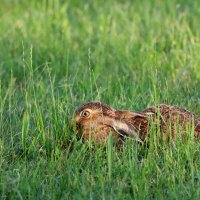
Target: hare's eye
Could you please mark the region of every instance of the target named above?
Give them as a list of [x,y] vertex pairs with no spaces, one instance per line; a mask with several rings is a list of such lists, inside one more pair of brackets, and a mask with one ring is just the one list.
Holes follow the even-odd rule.
[[88,111],[84,111],[81,113],[81,117],[88,117],[90,114],[90,112]]

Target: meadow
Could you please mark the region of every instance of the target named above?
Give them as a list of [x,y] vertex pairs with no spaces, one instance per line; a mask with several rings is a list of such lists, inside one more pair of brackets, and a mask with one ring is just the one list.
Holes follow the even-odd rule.
[[195,142],[191,137],[184,143],[180,141],[175,144],[162,144],[154,141],[148,148],[128,139],[123,149],[119,151],[114,147],[111,138],[106,145],[92,145],[77,139],[75,133],[69,129],[68,123],[77,107],[88,101],[99,100],[116,108],[138,111],[150,106],[162,103],[178,105],[200,115],[200,1],[174,0],[169,1],[153,0],[110,0],[106,1],[52,0],[1,0],[0,13],[0,199],[134,199],[200,199],[200,142]]

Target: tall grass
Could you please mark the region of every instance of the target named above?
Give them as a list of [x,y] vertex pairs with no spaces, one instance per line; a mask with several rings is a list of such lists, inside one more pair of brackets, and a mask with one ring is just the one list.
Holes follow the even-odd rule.
[[200,16],[198,1],[175,0],[164,2],[158,0],[128,1],[82,1],[70,0],[66,1],[50,0],[34,1],[16,0],[10,1],[2,0],[0,8],[0,124],[0,199],[199,199],[200,193],[200,144],[188,137],[185,143],[178,141],[175,145],[156,142],[155,131],[152,129],[152,142],[149,148],[127,140],[123,149],[119,151],[113,146],[112,139],[105,145],[98,145],[92,146],[77,139],[75,133],[69,129],[68,122],[76,107],[85,102],[95,100],[100,100],[119,109],[142,110],[148,106],[160,103],[175,104],[188,109],[200,115],[199,96],[200,74],[199,70],[200,34],[199,24]]

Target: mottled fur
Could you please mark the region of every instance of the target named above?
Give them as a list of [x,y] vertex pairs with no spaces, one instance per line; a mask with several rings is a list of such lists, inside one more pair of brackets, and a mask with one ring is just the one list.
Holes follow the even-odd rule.
[[[163,104],[153,107],[148,108],[140,112],[135,112],[123,110],[116,110],[107,105],[103,104],[100,102],[91,102],[81,106],[76,112],[75,120],[78,133],[83,136],[84,139],[87,140],[91,139],[93,141],[95,140],[100,143],[106,141],[110,132],[115,138],[128,137],[133,138],[140,142],[149,141],[150,136],[149,134],[151,129],[154,128],[154,132],[160,132],[163,137],[161,137],[165,140],[168,138],[176,139],[176,135],[182,137],[183,133],[189,132],[193,124],[194,130],[194,137],[197,138],[200,136],[200,118],[196,115],[190,112],[185,109],[182,109],[176,106],[165,105]],[[81,112],[87,110],[90,114],[90,116],[85,118],[81,117]]]

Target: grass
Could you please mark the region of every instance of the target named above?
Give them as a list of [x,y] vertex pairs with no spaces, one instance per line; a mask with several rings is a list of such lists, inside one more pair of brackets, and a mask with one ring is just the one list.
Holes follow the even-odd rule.
[[0,199],[200,199],[200,142],[195,143],[190,139],[185,143],[179,142],[175,145],[153,143],[148,150],[132,141],[127,141],[127,145],[119,153],[112,145],[112,139],[106,145],[92,147],[76,139],[75,135],[68,127],[68,122],[76,107],[87,101],[100,100],[118,109],[142,110],[148,106],[164,103],[185,107],[200,115],[200,92],[199,88],[200,82],[200,31],[199,27],[200,13],[200,5],[198,1],[183,0],[161,1],[157,0],[113,1],[87,1],[70,0],[66,1],[50,0],[43,1],[29,0],[2,0],[0,10],[0,150]]

